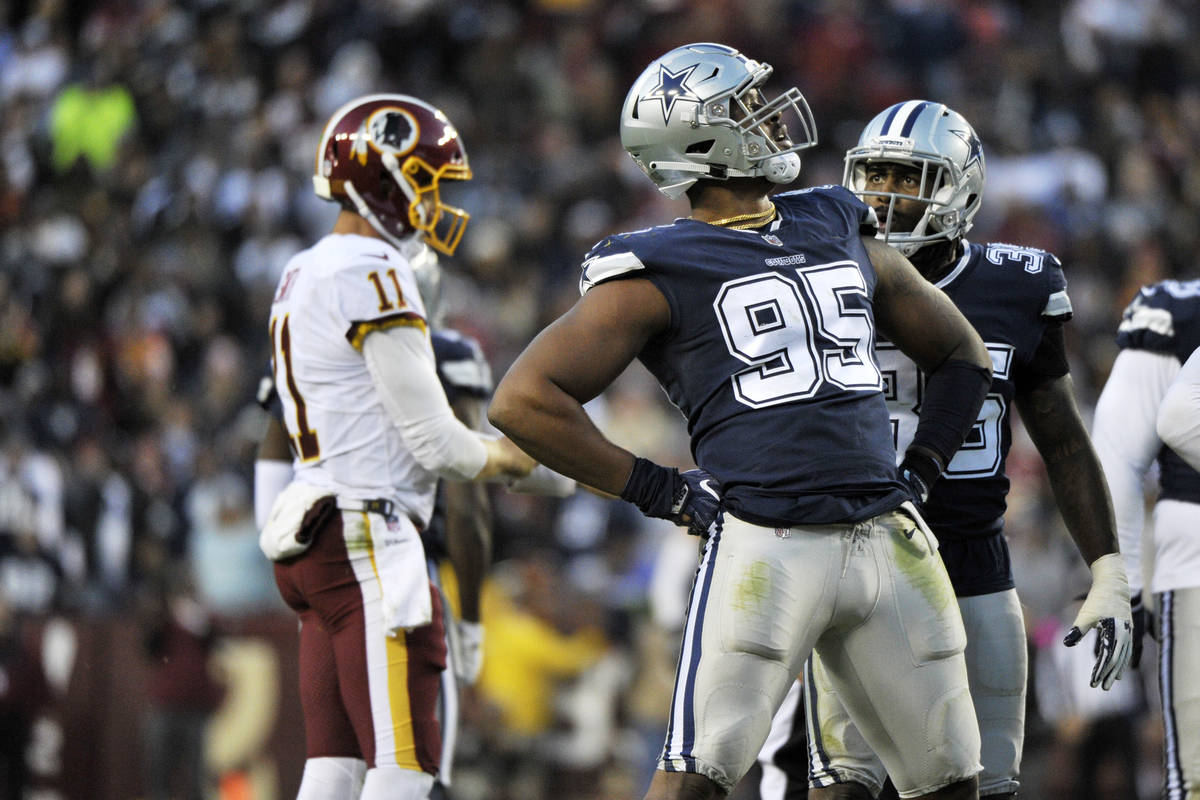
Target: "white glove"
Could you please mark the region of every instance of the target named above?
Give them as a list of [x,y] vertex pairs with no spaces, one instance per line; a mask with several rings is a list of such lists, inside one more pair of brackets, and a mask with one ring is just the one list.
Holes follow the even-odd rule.
[[452,664],[455,675],[467,685],[473,685],[477,680],[482,668],[484,631],[483,624],[456,619],[451,622],[449,639]]
[[1132,654],[1132,619],[1129,588],[1121,556],[1117,553],[1111,553],[1099,558],[1091,564],[1092,586],[1064,641],[1065,646],[1075,646],[1082,638],[1084,633],[1094,627],[1097,631],[1096,661],[1089,684],[1094,688],[1102,683],[1102,689],[1107,690],[1122,676]]

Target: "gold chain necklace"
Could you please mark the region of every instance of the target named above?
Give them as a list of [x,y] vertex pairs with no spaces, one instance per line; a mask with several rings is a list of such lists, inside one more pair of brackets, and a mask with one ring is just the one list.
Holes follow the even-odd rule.
[[710,221],[706,224],[725,227],[736,230],[742,230],[760,227],[773,219],[777,210],[772,201],[766,210]]

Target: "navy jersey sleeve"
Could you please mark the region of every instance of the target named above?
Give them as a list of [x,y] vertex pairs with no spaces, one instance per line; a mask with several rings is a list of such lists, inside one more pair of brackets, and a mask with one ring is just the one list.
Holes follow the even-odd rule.
[[1179,282],[1171,280],[1143,287],[1124,311],[1117,335],[1117,345],[1123,349],[1145,350],[1176,356],[1182,363],[1200,343],[1200,281]]
[[641,259],[628,245],[619,234],[601,239],[586,255],[581,265],[580,294],[584,294],[594,286],[612,279],[636,275],[645,276],[645,265]]
[[438,375],[451,405],[463,396],[486,399],[492,394],[493,384],[490,368],[477,341],[454,330],[445,329],[435,331],[431,335]]
[[[1052,253],[1034,248],[1020,248],[1015,251],[1018,263],[1022,264],[1025,272],[1033,272],[1033,277],[1040,278],[1037,302],[1040,306],[1038,316],[1045,326],[1036,348],[1017,373],[1017,384],[1027,390],[1049,380],[1069,374],[1069,365],[1065,348],[1064,325],[1073,318],[1073,308],[1067,289],[1067,281],[1060,259]],[[1003,251],[1004,245],[990,245]]]
[[873,236],[878,232],[878,223],[876,211],[843,186],[830,184],[781,193],[775,196],[775,200],[784,201],[788,198],[809,195],[819,199],[823,207],[832,210],[833,214],[841,218],[849,230],[856,230],[860,235]]
[[1060,261],[1054,254],[1043,251],[1045,257],[1046,281],[1046,302],[1041,311],[1041,317],[1049,323],[1065,323],[1073,317],[1073,308],[1067,290],[1067,281]]

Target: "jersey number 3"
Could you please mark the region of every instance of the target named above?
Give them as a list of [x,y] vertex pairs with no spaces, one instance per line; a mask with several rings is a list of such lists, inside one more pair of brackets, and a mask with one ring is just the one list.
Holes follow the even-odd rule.
[[858,264],[848,260],[798,269],[799,282],[772,271],[724,283],[713,304],[729,352],[750,367],[731,376],[736,400],[755,409],[814,397],[825,383],[847,390],[882,390],[882,378],[873,356],[875,335],[873,321],[867,310],[850,306],[846,300],[854,294],[866,298],[866,285]]

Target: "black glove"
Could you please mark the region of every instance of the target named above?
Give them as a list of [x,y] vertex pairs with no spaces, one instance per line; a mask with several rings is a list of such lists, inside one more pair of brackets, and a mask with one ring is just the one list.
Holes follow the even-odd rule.
[[1143,635],[1155,637],[1153,613],[1143,603],[1142,594],[1139,590],[1131,596],[1131,609],[1133,629],[1132,654],[1129,667],[1134,668],[1139,667],[1143,651]]
[[906,486],[911,499],[918,509],[922,509],[927,500],[932,486],[941,474],[941,467],[934,459],[922,453],[909,451],[899,465],[898,470],[900,479]]
[[721,487],[719,482],[703,469],[695,469],[680,473],[677,469],[664,467],[642,458],[637,458],[632,472],[620,496],[638,507],[646,516],[665,519],[688,528],[689,534],[705,536],[721,512]]

